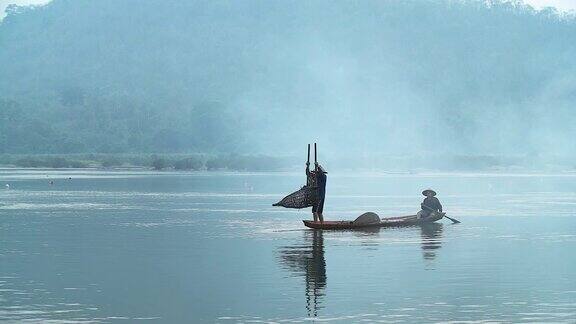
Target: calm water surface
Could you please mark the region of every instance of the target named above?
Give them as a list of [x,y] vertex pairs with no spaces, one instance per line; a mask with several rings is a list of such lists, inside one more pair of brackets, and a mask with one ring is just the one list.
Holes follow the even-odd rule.
[[305,178],[300,174],[176,173],[20,170],[0,170],[0,321],[56,323],[162,322],[179,323],[202,322],[263,322],[294,323],[315,321],[405,323],[457,322],[478,323],[489,322],[576,323],[576,175],[570,174],[329,174],[325,215],[327,219],[351,219],[368,210],[383,216],[414,214],[422,198],[419,192],[426,187],[436,188],[448,214],[462,221],[458,226],[446,221],[431,226],[369,231],[315,231],[304,229],[300,219],[310,218],[309,211],[288,210],[270,206],[284,195],[300,187]]

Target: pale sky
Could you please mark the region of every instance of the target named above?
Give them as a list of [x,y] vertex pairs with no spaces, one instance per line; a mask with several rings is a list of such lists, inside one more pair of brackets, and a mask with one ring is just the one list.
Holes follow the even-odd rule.
[[4,12],[7,6],[11,4],[24,5],[43,4],[48,2],[51,0],[0,0],[0,21],[3,17],[4,19],[5,14]]
[[[532,6],[537,9],[548,6],[555,7],[560,11],[568,11],[572,10],[576,11],[576,0],[524,0],[524,2]],[[33,4],[43,4],[48,2],[51,0],[0,0],[0,19],[4,18],[4,11],[6,7],[10,4],[26,5]]]
[[528,4],[537,9],[544,7],[550,6],[551,7],[555,7],[559,10],[561,11],[565,11],[576,10],[576,0],[524,0],[524,2]]

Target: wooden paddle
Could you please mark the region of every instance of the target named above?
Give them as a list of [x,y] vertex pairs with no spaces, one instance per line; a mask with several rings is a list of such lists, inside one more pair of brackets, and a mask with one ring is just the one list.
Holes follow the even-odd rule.
[[[443,215],[443,217],[445,217],[452,221],[454,225],[455,224],[461,223],[461,222],[455,219],[448,216],[446,216],[446,213],[442,213]],[[434,212],[436,212],[435,210],[428,206],[424,205],[421,205],[424,207]]]
[[445,215],[445,212],[443,216],[444,217],[445,217],[449,219],[450,220],[455,224],[461,223],[461,222],[455,219]]

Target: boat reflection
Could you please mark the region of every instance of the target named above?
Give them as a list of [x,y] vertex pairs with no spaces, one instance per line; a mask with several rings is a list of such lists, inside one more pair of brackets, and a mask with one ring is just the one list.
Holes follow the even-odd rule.
[[318,316],[318,311],[323,308],[321,307],[322,300],[325,295],[326,282],[327,278],[326,273],[326,264],[324,254],[324,247],[323,234],[322,230],[313,230],[309,231],[304,231],[304,244],[300,245],[281,247],[279,251],[281,264],[296,275],[305,277],[305,292],[307,313],[309,317]]
[[442,242],[441,243],[443,228],[443,224],[439,223],[432,223],[430,224],[420,225],[421,231],[421,247],[424,260],[434,260],[437,255],[437,251],[441,248]]
[[353,235],[359,238],[361,238],[360,245],[367,247],[375,247],[380,245],[380,240],[374,240],[373,237],[379,237],[383,234],[393,230],[405,230],[412,231],[417,228],[420,228],[420,238],[422,255],[425,260],[433,260],[437,257],[437,252],[442,246],[442,241],[443,224],[439,223],[430,223],[421,225],[396,228],[369,228],[352,230]]
[[381,228],[377,227],[370,227],[366,228],[361,228],[348,231],[355,237],[359,239],[359,245],[368,250],[378,250],[380,243],[381,243],[379,239],[381,234]]
[[[325,291],[327,282],[326,267],[323,232],[322,230],[307,230],[303,232],[304,239],[302,244],[280,247],[278,251],[281,265],[293,274],[305,278],[305,292],[307,313],[309,317],[316,317],[322,308],[322,302],[325,296]],[[437,257],[437,252],[441,247],[441,242],[443,229],[443,225],[438,223],[434,223],[419,226],[420,231],[422,255],[425,260],[433,260]],[[363,238],[361,245],[371,247],[380,245],[380,236],[387,230],[379,228],[367,228],[367,229],[351,231],[352,235]],[[416,231],[418,227],[407,227],[402,230]]]

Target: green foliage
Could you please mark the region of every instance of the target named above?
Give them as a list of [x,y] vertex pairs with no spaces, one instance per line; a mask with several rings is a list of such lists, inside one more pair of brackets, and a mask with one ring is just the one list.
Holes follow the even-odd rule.
[[26,168],[85,168],[89,166],[85,161],[69,159],[62,157],[57,157],[52,156],[48,157],[41,158],[37,157],[27,157],[19,159],[14,162],[15,166]]
[[166,159],[158,157],[155,157],[152,161],[151,165],[154,170],[162,170],[168,167],[168,163]]
[[293,165],[294,159],[285,159],[266,156],[232,155],[214,155],[210,157],[196,154],[190,155],[180,154],[78,154],[60,155],[56,154],[44,155],[20,155],[2,154],[0,158],[0,166],[14,166],[24,168],[138,168],[149,168],[157,170],[200,171],[204,170],[253,171],[269,171],[290,169]]
[[198,170],[203,169],[204,165],[203,161],[197,158],[191,157],[190,158],[186,158],[174,161],[173,166],[175,170]]
[[30,158],[25,158],[17,161],[15,162],[16,166],[26,168],[38,168],[44,166],[44,163],[38,160]]
[[211,159],[206,162],[206,166],[207,170],[219,170],[226,169],[227,167],[227,161],[225,158],[221,157],[217,157]]
[[82,161],[70,161],[68,165],[71,168],[87,168],[88,166],[88,164],[86,162]]
[[[416,0],[394,1],[233,1],[224,5],[216,1],[167,1],[153,0],[132,1],[55,0],[37,9],[10,6],[7,17],[0,24],[0,154],[147,153],[203,153],[222,157],[206,162],[207,169],[267,169],[271,163],[223,157],[228,154],[293,154],[312,138],[325,141],[324,152],[360,153],[372,150],[379,153],[408,154],[447,152],[464,155],[521,154],[537,151],[576,152],[570,140],[576,136],[575,92],[576,23],[573,17],[562,17],[552,10],[537,11],[517,1],[424,1]],[[131,165],[150,165],[149,157],[134,156]],[[196,163],[178,162],[173,168],[197,168]],[[116,161],[105,161],[101,164],[115,167]]]
[[122,162],[116,157],[111,156],[106,158],[101,162],[101,166],[105,168],[108,168],[120,166],[122,165]]

